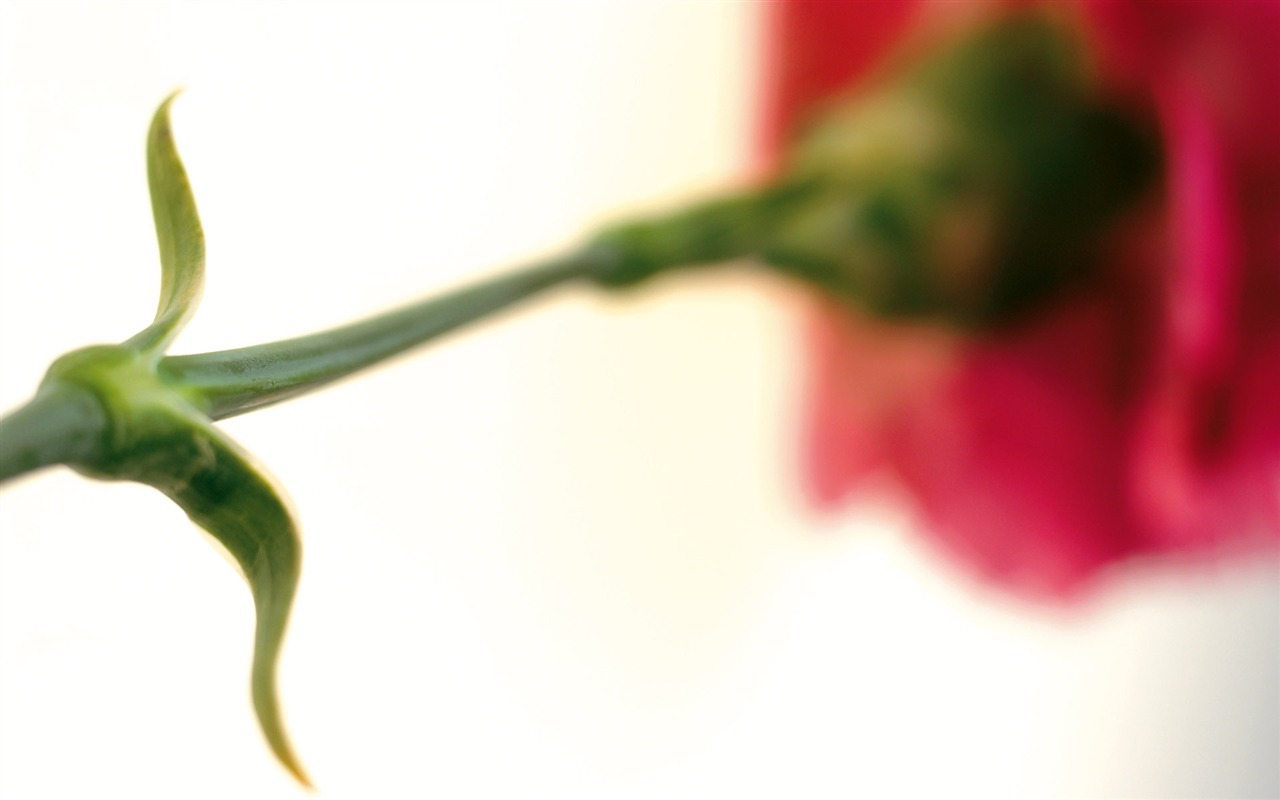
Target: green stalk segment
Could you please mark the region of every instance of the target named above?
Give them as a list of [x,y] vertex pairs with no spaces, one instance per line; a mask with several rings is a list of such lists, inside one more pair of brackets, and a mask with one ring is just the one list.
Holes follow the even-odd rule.
[[0,483],[41,468],[60,464],[85,463],[94,460],[101,451],[103,438],[108,426],[107,418],[101,405],[91,393],[71,386],[45,387],[29,403],[0,419]]
[[477,285],[332,330],[266,344],[197,355],[166,357],[158,367],[166,381],[178,386],[215,421],[295,397],[366,368],[556,286],[590,276],[599,270],[600,255],[586,252],[502,276]]

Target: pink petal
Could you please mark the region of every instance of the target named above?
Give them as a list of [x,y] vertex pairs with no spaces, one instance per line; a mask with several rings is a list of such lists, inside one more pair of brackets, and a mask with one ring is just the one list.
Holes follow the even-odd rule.
[[824,100],[850,87],[892,48],[909,25],[919,3],[911,0],[864,0],[860,2],[843,2],[839,0],[791,0],[769,4],[765,21],[766,38],[763,125],[759,141],[765,163],[771,165],[785,147],[797,125]]
[[1042,318],[1012,336],[976,343],[946,390],[928,397],[914,412],[895,460],[898,470],[921,503],[930,523],[934,540],[989,581],[1026,596],[1057,599],[1075,592],[1104,565],[1136,550],[1137,542],[1123,487],[1124,413],[1116,404],[1124,361],[1114,347],[1120,322],[1106,303],[1082,302]]
[[920,398],[932,396],[952,373],[960,337],[950,330],[919,325],[894,324],[868,319],[839,302],[819,301],[809,325],[810,381],[806,394],[810,399],[803,458],[806,485],[815,504],[828,509],[842,500],[889,458],[911,408]]
[[1212,128],[1203,98],[1186,82],[1170,81],[1159,96],[1167,143],[1170,220],[1173,251],[1170,257],[1170,281],[1164,325],[1167,332],[1156,384],[1138,430],[1138,452],[1134,476],[1136,497],[1147,523],[1171,541],[1185,539],[1204,527],[1194,520],[1199,474],[1219,454],[1227,432],[1227,382],[1236,365],[1235,306],[1240,280],[1238,212],[1228,187],[1222,147]]

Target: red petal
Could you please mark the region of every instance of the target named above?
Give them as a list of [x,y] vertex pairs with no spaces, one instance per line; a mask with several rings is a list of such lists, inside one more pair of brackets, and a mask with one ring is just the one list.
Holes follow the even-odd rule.
[[1124,490],[1124,415],[1117,402],[1125,360],[1113,345],[1122,335],[1122,317],[1104,303],[1084,302],[1043,317],[1011,336],[974,344],[947,390],[922,399],[894,462],[925,510],[934,540],[993,583],[1025,595],[1060,599],[1077,589],[1102,566],[1133,551],[1137,544]]
[[847,88],[891,49],[907,27],[919,3],[908,0],[865,0],[861,2],[846,2],[839,0],[782,0],[769,5],[765,25],[767,34],[764,125],[761,146],[767,164],[773,162],[803,116],[825,99]]
[[833,507],[893,455],[895,442],[904,435],[903,427],[918,399],[933,397],[954,369],[959,337],[949,330],[918,325],[892,324],[864,318],[839,302],[818,302],[809,327],[810,377],[807,396],[811,398],[803,458],[807,488],[818,507]]

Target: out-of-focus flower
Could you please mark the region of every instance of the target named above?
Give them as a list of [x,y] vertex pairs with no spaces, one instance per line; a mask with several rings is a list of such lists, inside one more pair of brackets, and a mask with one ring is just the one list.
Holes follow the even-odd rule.
[[[1156,126],[1165,155],[1159,197],[1108,240],[1085,284],[1061,292],[1014,323],[967,331],[950,324],[876,319],[829,298],[817,298],[810,322],[811,371],[805,457],[806,483],[819,506],[835,506],[886,468],[914,497],[935,542],[991,583],[1041,599],[1069,597],[1106,566],[1138,556],[1203,554],[1275,542],[1280,531],[1280,147],[1280,2],[1150,2],[1100,0],[1047,9],[1083,31],[1102,91]],[[991,13],[989,4],[783,1],[770,8],[769,30],[772,70],[764,136],[767,159],[779,155],[813,109],[836,94],[855,90],[961,17]]]

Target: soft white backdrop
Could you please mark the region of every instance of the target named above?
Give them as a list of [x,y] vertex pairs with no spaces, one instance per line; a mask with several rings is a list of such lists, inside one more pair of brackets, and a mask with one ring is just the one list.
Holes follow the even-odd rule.
[[[822,520],[804,510],[794,467],[802,372],[796,295],[761,276],[726,273],[671,279],[621,299],[568,290],[346,385],[225,424],[291,491],[306,538],[304,576],[281,678],[296,745],[326,798],[557,798],[945,796],[1260,796],[1280,794],[1280,591],[1275,562],[1231,565],[1194,574],[1131,569],[1070,613],[1022,608],[980,590],[912,538],[904,516],[888,504]],[[565,246],[597,222],[734,181],[748,162],[760,8],[730,3],[6,3],[0,6],[0,407],[21,403],[54,356],[90,342],[122,340],[150,319],[159,282],[141,152],[150,111],[175,85],[187,86],[174,120],[209,236],[208,292],[177,353],[236,346],[316,330]],[[57,469],[6,488],[0,503],[0,795],[9,798],[300,798],[260,742],[246,694],[252,611],[246,588],[174,506],[144,487],[99,484]]]

